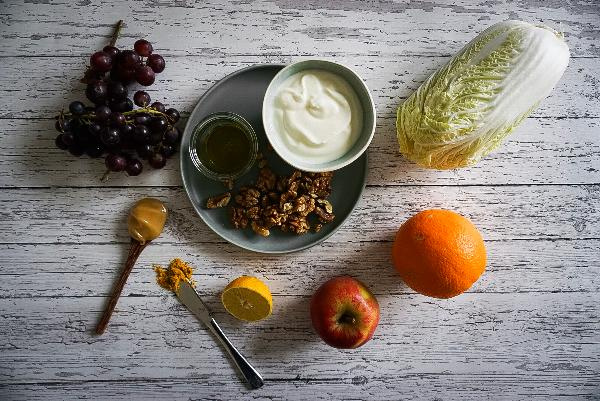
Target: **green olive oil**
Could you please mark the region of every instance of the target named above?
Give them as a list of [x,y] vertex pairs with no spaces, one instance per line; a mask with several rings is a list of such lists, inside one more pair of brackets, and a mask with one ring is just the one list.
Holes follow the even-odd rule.
[[204,165],[215,173],[222,174],[234,174],[241,171],[248,163],[252,155],[251,148],[251,144],[246,134],[241,127],[231,123],[215,125],[211,130],[199,144],[196,149],[199,158]]

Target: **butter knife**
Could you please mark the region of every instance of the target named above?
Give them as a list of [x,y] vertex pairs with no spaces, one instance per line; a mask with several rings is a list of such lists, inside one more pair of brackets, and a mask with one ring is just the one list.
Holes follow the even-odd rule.
[[257,389],[263,386],[263,380],[261,376],[236,348],[230,342],[212,316],[209,310],[192,286],[186,281],[182,281],[176,294],[181,303],[185,305],[219,340],[241,373],[248,383],[253,389]]

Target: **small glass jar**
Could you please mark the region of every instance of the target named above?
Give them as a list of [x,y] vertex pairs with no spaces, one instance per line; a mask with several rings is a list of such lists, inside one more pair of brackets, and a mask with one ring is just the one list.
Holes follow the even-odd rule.
[[197,169],[209,178],[221,181],[235,180],[249,171],[256,159],[258,151],[258,141],[254,130],[247,120],[237,114],[229,112],[218,112],[208,116],[194,128],[189,147],[189,152],[193,163]]

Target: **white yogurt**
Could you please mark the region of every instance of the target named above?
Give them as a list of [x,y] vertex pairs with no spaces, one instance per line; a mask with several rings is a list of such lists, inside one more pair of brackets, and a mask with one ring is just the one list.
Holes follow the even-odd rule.
[[290,153],[316,163],[322,163],[336,160],[350,150],[360,135],[363,123],[362,119],[363,111],[359,98],[351,86],[341,77],[324,70],[314,69],[299,72],[286,79],[280,86],[273,99],[271,118],[274,128],[282,143]]

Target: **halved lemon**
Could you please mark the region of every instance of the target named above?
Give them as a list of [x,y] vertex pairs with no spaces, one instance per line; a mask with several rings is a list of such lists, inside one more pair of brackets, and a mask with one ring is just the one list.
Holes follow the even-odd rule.
[[272,295],[267,285],[257,278],[249,276],[242,276],[230,282],[223,291],[221,299],[226,310],[232,315],[240,320],[251,321],[255,321],[263,319],[269,316],[272,311]]

